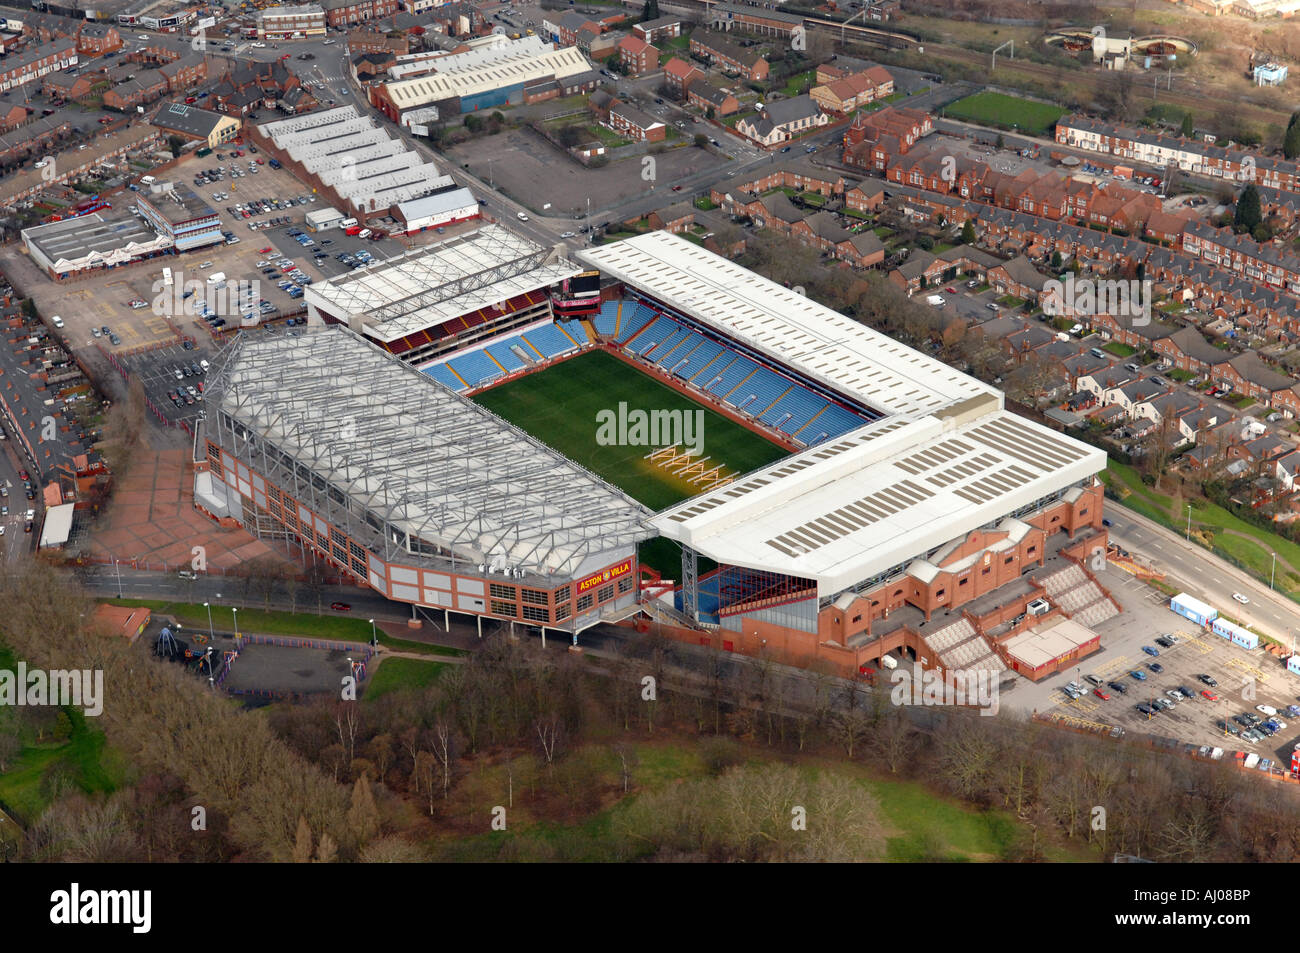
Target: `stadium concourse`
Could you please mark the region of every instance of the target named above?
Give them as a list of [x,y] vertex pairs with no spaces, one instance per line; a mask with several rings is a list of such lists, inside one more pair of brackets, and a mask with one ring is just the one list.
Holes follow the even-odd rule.
[[[573,632],[643,612],[679,638],[738,652],[766,653],[803,665],[821,658],[843,673],[878,664],[886,653],[951,668],[956,658],[998,671],[1015,662],[999,644],[1041,619],[1043,588],[1029,572],[1062,561],[1077,564],[1107,543],[1102,523],[1104,453],[1006,410],[1000,391],[668,232],[655,232],[577,252],[577,263],[494,225],[309,288],[310,329],[302,339],[237,343],[216,381],[204,433],[217,505],[250,527],[286,533],[396,601]],[[599,351],[787,449],[776,461],[687,488],[677,501],[653,513],[621,490],[551,447],[588,459],[530,417],[531,435],[474,404],[509,382],[585,364],[574,357]],[[680,552],[680,577],[670,584],[640,561],[647,545]],[[574,386],[584,403],[555,408],[548,418],[588,418],[594,395]],[[996,604],[996,618],[976,614]],[[701,561],[718,566],[701,577]]]

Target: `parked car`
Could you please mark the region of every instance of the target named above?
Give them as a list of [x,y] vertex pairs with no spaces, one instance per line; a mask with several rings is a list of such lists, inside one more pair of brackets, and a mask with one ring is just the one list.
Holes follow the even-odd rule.
[[1147,680],[1147,674],[1139,670],[1132,670],[1129,674],[1132,678],[1139,681],[1143,681]]
[[1121,694],[1125,694],[1128,690],[1128,688],[1124,683],[1116,681],[1107,681],[1107,686],[1113,690]]
[[1213,688],[1218,687],[1217,681],[1208,674],[1199,674],[1197,677],[1201,682]]
[[1140,648],[1143,652],[1150,656],[1155,657],[1159,655],[1159,651],[1153,647],[1144,645]]
[[1201,696],[1207,700],[1212,701],[1217,701],[1221,699],[1216,693],[1208,689],[1200,691]]
[[1164,670],[1163,666],[1159,663],[1152,662],[1147,665],[1148,669],[1154,673],[1161,674]]

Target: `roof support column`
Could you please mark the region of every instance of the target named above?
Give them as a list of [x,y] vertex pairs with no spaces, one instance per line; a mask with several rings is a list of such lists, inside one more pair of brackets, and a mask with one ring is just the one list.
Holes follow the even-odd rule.
[[682,546],[682,582],[683,610],[694,622],[699,622],[698,589],[698,554],[690,547]]

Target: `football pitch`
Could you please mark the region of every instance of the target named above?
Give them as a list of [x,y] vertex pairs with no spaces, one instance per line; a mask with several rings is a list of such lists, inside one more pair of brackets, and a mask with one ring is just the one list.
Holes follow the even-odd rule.
[[999,126],[1009,129],[1014,128],[1030,133],[1045,134],[1054,128],[1058,119],[1067,112],[1064,108],[991,91],[982,91],[949,104],[942,112],[946,116]]
[[701,492],[707,487],[670,474],[644,457],[664,442],[635,445],[603,445],[598,440],[600,411],[618,413],[620,402],[630,411],[676,410],[687,411],[703,410],[702,455],[709,458],[709,466],[721,465],[725,471],[738,475],[787,456],[789,451],[694,401],[605,352],[591,351],[539,372],[528,375],[476,395],[473,400],[594,473],[656,512]]

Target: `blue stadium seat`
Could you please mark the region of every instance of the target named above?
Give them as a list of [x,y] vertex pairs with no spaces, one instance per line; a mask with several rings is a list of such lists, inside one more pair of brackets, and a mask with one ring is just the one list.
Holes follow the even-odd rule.
[[524,333],[522,337],[545,357],[549,358],[578,349],[578,344],[560,328],[553,324],[548,324]]
[[724,348],[719,343],[705,339],[701,339],[697,346],[684,356],[685,363],[681,363],[683,358],[675,357],[668,361],[664,362],[664,366],[670,370],[675,375],[684,379],[688,379],[694,374],[723,352]]
[[[710,378],[710,382],[704,382],[704,389],[709,392],[723,397],[757,369],[758,365],[748,358],[738,355],[724,370]],[[721,377],[715,381],[713,377]]]
[[465,386],[452,372],[444,362],[424,369],[424,373],[450,388],[458,392],[465,390]]
[[475,351],[454,356],[448,363],[466,382],[471,387],[475,387],[491,379],[502,375],[502,370],[485,354],[480,351]]
[[670,319],[660,316],[627,347],[635,354],[642,354],[662,343],[680,328],[678,324]]
[[603,303],[600,310],[592,319],[593,326],[598,334],[604,337],[613,337],[616,331],[619,303],[618,301],[608,301]]
[[640,330],[648,324],[656,317],[656,313],[644,305],[629,300],[624,302],[623,309],[623,315],[619,332],[616,340],[620,343],[626,343]]
[[683,347],[687,347],[691,340],[698,337],[692,330],[678,325],[676,330],[658,346],[645,353],[646,357],[652,361],[658,363],[669,357],[670,354],[681,353]]
[[756,417],[792,386],[790,381],[766,368],[759,368],[750,378],[724,398],[725,402]]
[[493,344],[485,349],[508,371],[522,370],[526,365],[524,361],[511,350],[511,345],[519,345],[518,336],[513,336]]

